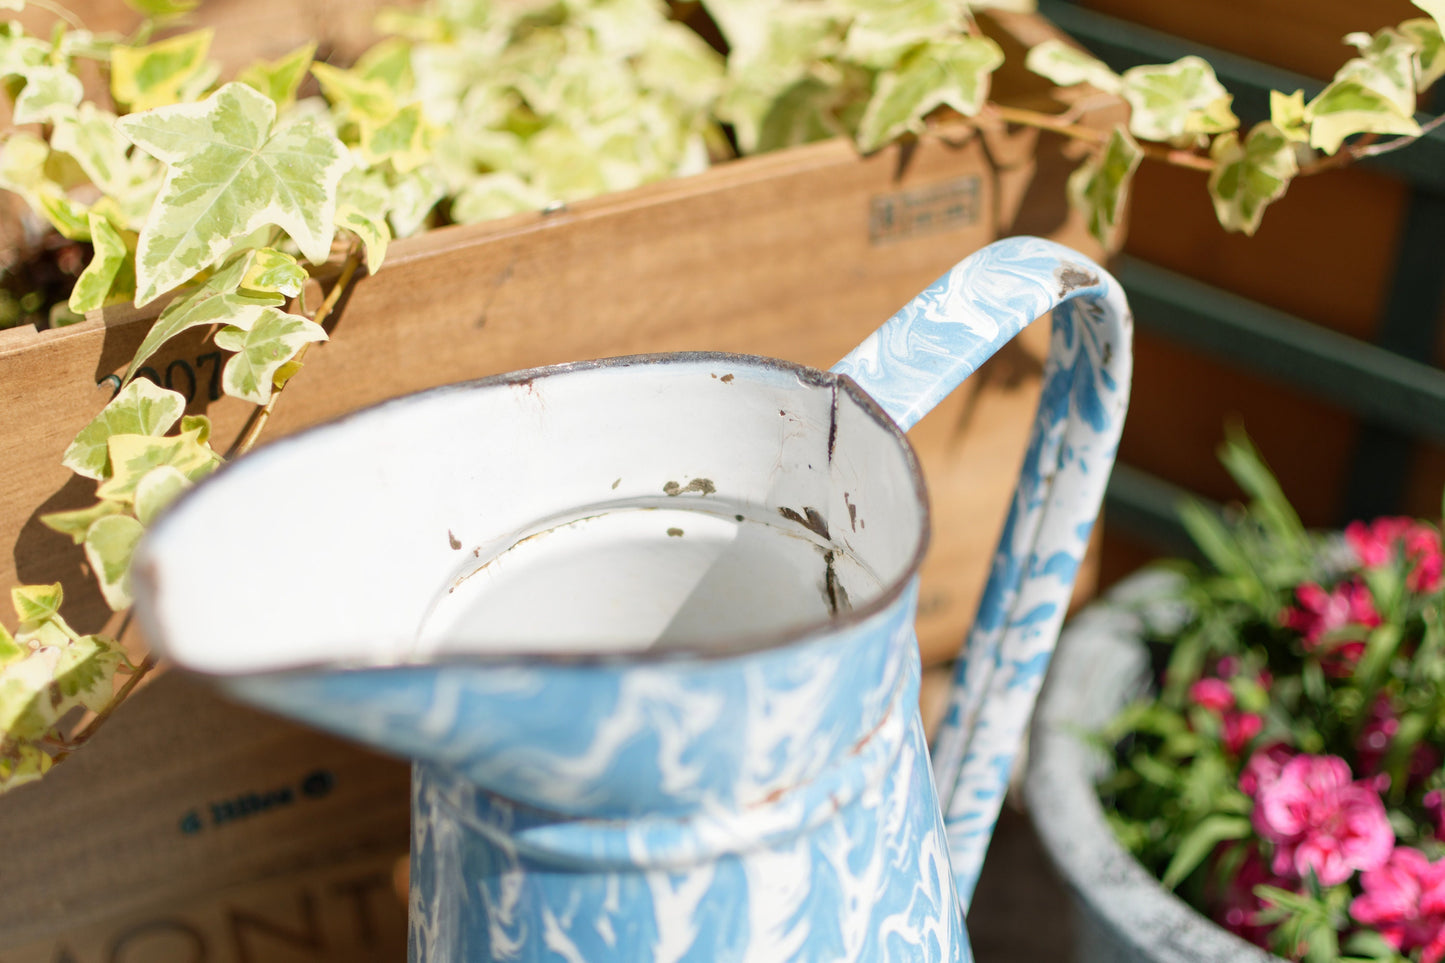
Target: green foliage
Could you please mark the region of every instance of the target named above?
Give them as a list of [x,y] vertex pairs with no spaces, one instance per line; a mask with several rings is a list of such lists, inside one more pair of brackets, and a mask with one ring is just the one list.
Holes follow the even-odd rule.
[[[1208,187],[1221,226],[1253,235],[1267,206],[1283,196],[1293,178],[1316,164],[1302,145],[1332,156],[1346,141],[1359,136],[1395,135],[1408,140],[1422,133],[1413,116],[1417,95],[1445,73],[1445,46],[1437,19],[1416,18],[1374,34],[1354,33],[1344,39],[1360,54],[1346,62],[1325,89],[1306,105],[1302,93],[1271,92],[1271,121],[1256,125],[1243,140],[1235,132],[1239,122],[1230,109],[1231,98],[1207,62],[1191,55],[1168,65],[1138,66],[1118,75],[1100,61],[1062,42],[1046,41],[1028,51],[1026,67],[1062,86],[1084,83],[1122,96],[1131,106],[1129,133],[1139,141],[1167,144],[1176,149],[1207,148]],[[1092,233],[1107,247],[1113,224],[1100,214],[1098,195],[1075,190],[1070,196],[1088,219]],[[1097,159],[1089,164],[1095,172],[1103,166]],[[1115,149],[1116,137],[1100,153]],[[1430,10],[1430,1],[1416,4]]]
[[1108,248],[1112,246],[1125,209],[1130,183],[1143,155],[1137,144],[1124,128],[1116,128],[1102,151],[1088,159],[1070,175],[1067,191],[1070,202],[1076,210],[1082,211],[1091,234]]
[[863,152],[872,152],[904,135],[921,133],[926,119],[942,106],[969,117],[978,113],[986,102],[991,74],[1003,61],[1003,52],[993,40],[970,31],[965,4],[943,0],[835,0],[811,3],[761,0],[704,0],[704,6],[723,32],[729,47],[726,84],[717,108],[718,116],[731,124],[744,153],[772,150],[838,135],[849,135]]
[[278,128],[276,103],[246,84],[230,83],[200,103],[160,107],[119,119],[119,130],[136,145],[167,165],[167,174],[155,204],[140,233],[136,259],[137,305],[145,304],[228,255],[238,241],[269,225],[282,228],[313,264],[326,260],[333,235],[337,186],[348,162],[345,149],[332,133],[313,121],[299,119]]
[[[1098,786],[1119,840],[1165,885],[1214,919],[1234,918],[1233,928],[1290,959],[1333,963],[1341,959],[1419,960],[1418,954],[1398,952],[1353,913],[1367,870],[1379,869],[1387,850],[1323,884],[1313,869],[1297,872],[1298,854],[1279,859],[1282,845],[1339,837],[1327,793],[1318,782],[1283,790],[1300,827],[1297,837],[1281,838],[1263,798],[1287,760],[1327,756],[1347,767],[1355,801],[1364,793],[1377,797],[1395,842],[1437,860],[1445,853],[1438,798],[1445,784],[1440,751],[1445,744],[1445,582],[1440,530],[1429,522],[1389,518],[1345,530],[1344,537],[1307,532],[1249,439],[1234,431],[1220,452],[1222,462],[1249,500],[1220,516],[1197,504],[1185,505],[1182,515],[1204,562],[1173,565],[1183,576],[1166,595],[1185,611],[1147,636],[1160,670],[1156,692],[1124,708],[1096,737],[1114,754],[1115,768]],[[1350,819],[1371,818],[1359,802]]]

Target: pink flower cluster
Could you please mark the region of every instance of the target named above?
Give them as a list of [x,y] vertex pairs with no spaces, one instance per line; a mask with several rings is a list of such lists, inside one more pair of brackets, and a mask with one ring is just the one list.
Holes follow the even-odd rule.
[[1442,549],[1440,533],[1433,528],[1406,517],[1383,517],[1370,522],[1353,522],[1347,526],[1344,533],[1347,543],[1366,568],[1378,568],[1391,564],[1400,552],[1408,565],[1407,587],[1414,592],[1433,592],[1445,582],[1445,554]]
[[1338,757],[1300,754],[1288,759],[1274,772],[1268,754],[1256,754],[1247,768],[1254,769],[1254,828],[1274,848],[1270,870],[1280,878],[1302,880],[1312,872],[1324,887],[1347,881],[1356,871],[1371,871],[1386,864],[1396,841],[1380,796],[1370,785],[1353,781],[1348,763]]
[[1361,581],[1351,579],[1328,591],[1316,583],[1305,583],[1295,587],[1297,606],[1285,609],[1281,616],[1282,625],[1301,633],[1306,651],[1321,652],[1321,664],[1329,674],[1338,677],[1348,676],[1363,653],[1367,631],[1381,624],[1381,618],[1375,607],[1369,589]]
[[1235,933],[1264,946],[1269,932],[1257,922],[1262,905],[1252,890],[1259,883],[1298,891],[1311,872],[1324,887],[1347,882],[1358,872],[1362,893],[1351,902],[1350,912],[1356,923],[1373,928],[1402,954],[1420,950],[1419,963],[1445,962],[1445,859],[1432,863],[1421,851],[1397,844],[1380,796],[1370,783],[1352,780],[1348,764],[1341,757],[1294,754],[1285,746],[1276,745],[1254,752],[1241,773],[1240,788],[1254,799],[1253,824],[1261,839],[1273,849],[1267,867],[1252,849],[1223,902],[1221,922]]
[[[1237,711],[1235,695],[1228,681],[1215,677],[1205,677],[1194,682],[1189,689],[1190,701],[1218,717],[1221,728],[1221,740],[1227,752],[1234,756],[1241,756],[1249,744],[1263,729],[1263,717],[1256,713]],[[1220,665],[1219,671],[1233,673],[1235,666]]]
[[1363,873],[1361,879],[1363,893],[1352,901],[1349,911],[1357,922],[1377,929],[1385,940],[1402,953],[1421,948],[1420,963],[1438,963],[1445,958],[1445,860],[1432,863],[1418,850],[1406,847],[1396,847],[1381,865]]

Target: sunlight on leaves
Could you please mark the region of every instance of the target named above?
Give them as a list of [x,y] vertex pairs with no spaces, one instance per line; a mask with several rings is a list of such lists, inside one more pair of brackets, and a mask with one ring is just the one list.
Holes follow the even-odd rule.
[[16,586],[11,589],[12,604],[19,620],[22,633],[29,628],[58,616],[63,598],[63,589],[59,583],[48,585],[38,585]]
[[25,85],[14,101],[12,121],[16,124],[53,123],[73,115],[83,96],[83,89],[80,79],[63,67],[46,65],[29,69],[24,73]]
[[111,59],[111,93],[117,102],[127,105],[131,111],[142,111],[185,101],[202,92],[214,79],[215,69],[206,60],[214,34],[214,30],[206,29],[184,34],[141,47],[115,46]]
[[103,217],[92,211],[88,217],[94,253],[93,258],[77,279],[68,302],[71,310],[81,314],[118,301],[129,302],[134,293],[134,279],[128,270],[134,239],[131,244]]
[[961,37],[953,40],[928,43],[905,59],[896,73],[890,71],[880,82],[859,123],[857,139],[860,150],[867,152],[877,149],[905,132],[921,132],[925,117],[937,107],[945,105],[968,117],[977,113],[987,96],[991,74],[1004,60],[1003,50],[992,40],[985,37]]
[[277,369],[293,358],[305,343],[326,340],[325,330],[312,321],[272,308],[265,308],[243,328],[233,324],[216,333],[214,340],[218,346],[237,353],[226,363],[223,375],[223,386],[227,394],[259,405],[269,401],[273,387],[273,377]]
[[285,299],[278,294],[245,294],[238,289],[256,257],[255,250],[244,253],[226,264],[202,284],[178,297],[164,309],[139,346],[123,380],[129,382],[150,357],[167,341],[184,331],[198,326],[232,322],[235,318],[253,314],[258,308],[282,305]]
[[185,407],[185,399],[180,393],[157,386],[147,379],[141,378],[129,382],[76,437],[65,453],[62,464],[84,477],[100,480],[110,477],[109,440],[114,435],[156,436],[165,434],[181,416]]
[[1116,235],[1127,200],[1130,181],[1142,158],[1142,152],[1124,128],[1116,127],[1104,148],[1070,175],[1067,188],[1071,206],[1082,213],[1089,233],[1107,250],[1113,250]]
[[284,229],[313,264],[325,261],[334,232],[334,215],[337,185],[349,162],[345,148],[333,134],[307,118],[274,130],[276,106],[269,98],[244,84],[230,83],[201,103],[170,106],[121,118],[118,127],[134,143],[168,165],[165,182],[141,233],[137,255],[137,305],[146,303],[223,257],[232,242],[268,224]]
[[1025,58],[1025,66],[1031,71],[1061,86],[1069,86],[1080,83],[1087,83],[1103,92],[1118,93],[1122,84],[1120,77],[1104,63],[1064,41],[1051,38],[1031,48]]
[[1219,222],[1227,229],[1253,235],[1257,229],[1266,207],[1285,193],[1291,179],[1298,171],[1294,148],[1290,140],[1271,123],[1262,123],[1253,127],[1242,146],[1234,132],[1223,134],[1212,144],[1211,155],[1217,164],[1208,179],[1208,187]]
[[130,584],[130,562],[136,546],[144,533],[143,525],[136,519],[126,514],[112,514],[103,517],[94,522],[86,534],[84,544],[85,555],[92,569],[105,600],[113,611],[128,608],[132,603]]
[[311,66],[317,47],[313,41],[276,60],[258,62],[247,67],[236,77],[237,81],[248,85],[270,98],[280,111],[284,111],[294,103],[297,91]]
[[220,457],[208,447],[199,443],[195,432],[184,432],[178,435],[162,437],[133,434],[114,435],[107,441],[113,474],[97,488],[97,497],[133,504],[135,491],[141,480],[148,472],[163,465],[170,465],[191,481],[197,481],[220,465]]
[[1217,79],[1211,65],[1200,57],[1187,55],[1171,64],[1134,67],[1122,74],[1120,92],[1131,108],[1130,131],[1136,138],[1169,142],[1182,147],[1200,142],[1204,137],[1236,128],[1239,122],[1230,109],[1231,96]]

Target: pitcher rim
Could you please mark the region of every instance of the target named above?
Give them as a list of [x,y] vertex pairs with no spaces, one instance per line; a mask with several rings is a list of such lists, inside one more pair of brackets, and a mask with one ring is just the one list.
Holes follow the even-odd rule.
[[[881,405],[848,375],[772,357],[721,351],[696,350],[631,354],[532,367],[427,388],[375,402],[282,437],[223,464],[204,481],[235,470],[236,466],[292,445],[305,444],[310,434],[341,425],[379,410],[446,394],[531,383],[539,379],[587,371],[615,369],[647,365],[709,362],[791,372],[808,387],[841,389],[899,444],[920,510],[915,547],[902,572],[866,603],[840,615],[786,629],[687,647],[617,651],[514,650],[493,654],[485,652],[436,652],[422,659],[330,659],[244,672],[198,668],[176,661],[189,674],[213,679],[262,678],[328,672],[463,666],[645,664],[668,662],[711,662],[782,649],[864,623],[894,607],[917,576],[931,540],[931,513],[927,488],[918,457],[908,437]],[[163,593],[147,543],[161,534],[204,484],[199,484],[181,493],[159,518],[138,547],[132,571],[135,598],[159,598]],[[136,605],[144,633],[163,654],[173,658],[163,641],[168,635],[152,615],[153,605]],[[837,416],[830,425],[830,456]]]

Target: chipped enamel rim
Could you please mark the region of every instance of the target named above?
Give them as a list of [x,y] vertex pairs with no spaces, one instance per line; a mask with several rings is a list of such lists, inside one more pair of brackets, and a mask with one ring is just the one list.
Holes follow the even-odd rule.
[[[206,479],[180,495],[151,530],[158,537],[179,513],[178,509],[215,478],[232,470],[236,464],[275,456],[290,446],[306,444],[312,436],[383,409],[408,405],[441,394],[522,385],[541,379],[587,371],[621,369],[645,365],[707,363],[732,365],[742,369],[763,369],[791,374],[809,388],[841,390],[898,443],[920,511],[915,547],[903,571],[865,604],[839,616],[803,624],[790,629],[679,649],[608,652],[511,651],[502,653],[447,653],[420,661],[340,659],[298,663],[286,667],[236,672],[203,669],[176,662],[190,674],[221,680],[237,678],[270,678],[329,671],[429,669],[445,666],[648,664],[670,662],[715,662],[811,642],[870,621],[898,604],[919,570],[930,542],[931,518],[926,486],[918,458],[906,435],[878,403],[850,377],[779,359],[727,352],[696,351],[631,355],[530,368],[427,389],[375,403],[277,440],[224,465]],[[147,548],[150,532],[139,546],[132,572],[137,614],[146,637],[161,655],[169,657],[165,628],[152,616],[153,607],[142,600],[158,598],[165,592]]]

